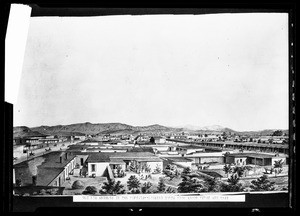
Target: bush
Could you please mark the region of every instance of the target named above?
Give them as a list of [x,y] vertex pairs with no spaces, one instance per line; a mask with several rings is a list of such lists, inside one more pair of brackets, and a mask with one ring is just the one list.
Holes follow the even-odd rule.
[[80,189],[84,188],[84,183],[82,181],[78,180],[76,180],[72,185],[72,189]]
[[84,194],[96,194],[97,192],[97,188],[94,186],[87,186],[83,192],[81,193]]
[[41,189],[39,193],[39,195],[46,195],[47,194],[45,189]]
[[47,189],[46,191],[48,194],[55,195],[58,193],[58,189],[54,188],[52,189]]

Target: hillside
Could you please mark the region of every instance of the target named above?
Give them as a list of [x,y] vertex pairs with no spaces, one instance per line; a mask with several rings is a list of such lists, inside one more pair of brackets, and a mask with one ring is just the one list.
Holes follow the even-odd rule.
[[14,127],[13,130],[13,137],[16,138],[30,137],[37,136],[42,136],[46,135],[37,131],[33,131],[27,127],[23,126],[18,126],[20,127]]
[[180,129],[167,127],[159,125],[141,126],[137,126],[137,127],[124,124],[120,123],[106,123],[94,124],[87,122],[85,123],[74,124],[68,125],[46,126],[43,126],[31,128],[29,128],[33,131],[35,131],[46,134],[58,134],[70,132],[79,132],[83,134],[97,135],[110,134],[129,134],[150,133],[169,132],[181,130]]
[[[84,123],[80,123],[67,125],[45,126],[34,127],[30,128],[23,126],[14,128],[14,137],[34,136],[43,135],[93,135],[116,134],[128,134],[137,135],[141,133],[153,134],[166,133],[180,133],[184,132],[193,133],[198,133],[202,134],[207,133],[224,133],[222,132],[230,133],[228,132],[238,135],[252,135],[259,136],[268,135],[272,134],[275,130],[249,131],[241,132],[235,131],[229,128],[224,127],[217,125],[202,127],[191,126],[177,127],[168,127],[156,124],[147,126],[133,126],[125,124],[119,123],[103,123],[93,124],[89,122]],[[284,133],[288,132],[287,130],[283,130]]]

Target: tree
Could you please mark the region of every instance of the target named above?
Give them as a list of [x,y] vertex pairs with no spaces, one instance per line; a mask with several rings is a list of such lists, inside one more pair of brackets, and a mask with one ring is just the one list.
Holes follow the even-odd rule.
[[141,190],[141,192],[144,193],[150,193],[149,189],[153,186],[152,185],[151,182],[146,182],[142,185]]
[[128,190],[132,192],[130,193],[138,193],[140,192],[139,189],[141,183],[140,182],[136,176],[135,175],[131,175],[128,180],[127,183]]
[[129,168],[130,171],[135,172],[137,171],[137,167],[136,166],[133,162],[131,162]]
[[241,166],[235,166],[234,168],[233,166],[232,173],[236,174],[239,178],[242,177],[245,171],[245,167]]
[[282,168],[284,163],[282,159],[281,159],[279,160],[274,161],[274,165],[273,165],[275,173],[275,177],[278,172],[278,174],[282,172]]
[[223,170],[225,173],[226,175],[227,173],[227,178],[229,174],[232,173],[232,168],[230,164],[225,164],[223,168]]
[[178,184],[178,189],[177,189],[179,193],[193,193],[202,192],[203,190],[203,186],[199,179],[195,178],[192,178],[188,176],[186,176],[182,178],[182,182]]
[[145,172],[150,173],[151,171],[151,167],[147,164],[146,163],[142,165],[141,170]]
[[190,175],[191,173],[191,168],[189,167],[185,167],[187,168],[184,168],[181,174],[182,179],[183,178]]
[[200,192],[203,190],[203,186],[199,179],[191,176],[191,168],[189,167],[185,167],[181,174],[182,180],[180,184],[179,182],[178,188],[178,192],[181,193],[187,193]]
[[161,173],[161,169],[159,165],[157,163],[156,167],[153,172],[154,173],[156,174]]
[[204,180],[204,186],[203,191],[206,192],[216,192],[220,191],[220,190],[217,180],[214,178],[205,177]]
[[243,191],[244,188],[242,184],[240,182],[239,184],[239,179],[238,175],[232,175],[230,176],[232,177],[228,178],[227,183],[225,183],[221,184],[221,188],[220,191],[223,192],[238,192]]
[[162,177],[160,178],[159,179],[157,190],[159,192],[163,192],[161,193],[165,192],[166,186],[164,182],[164,180]]
[[283,135],[283,131],[279,130],[277,130],[273,132],[272,136],[282,136]]
[[262,175],[262,176],[255,180],[251,181],[251,183],[250,188],[254,191],[272,191],[276,188],[274,186],[275,182],[273,182],[269,181],[268,176],[266,175]]
[[150,143],[155,143],[155,141],[154,137],[151,137],[150,139]]
[[172,164],[168,164],[163,172],[166,176],[170,178],[170,180],[171,180],[176,177],[179,176],[179,171],[177,170],[177,166]]
[[125,193],[124,186],[120,184],[122,183],[119,181],[115,182],[117,181],[110,179],[108,179],[108,182],[104,182],[104,183],[102,187],[99,192],[99,193],[104,194],[123,194]]
[[168,187],[165,191],[165,193],[176,193],[176,189],[171,187]]

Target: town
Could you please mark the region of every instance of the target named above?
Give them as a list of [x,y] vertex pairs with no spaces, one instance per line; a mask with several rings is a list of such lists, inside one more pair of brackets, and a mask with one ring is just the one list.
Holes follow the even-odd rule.
[[44,135],[32,133],[22,137],[14,137],[14,157],[13,178],[14,188],[13,192],[15,196],[66,195],[73,195],[88,194],[92,195],[113,194],[175,193],[245,192],[258,191],[281,191],[288,190],[289,136],[278,129],[267,136],[247,135],[239,135],[229,132],[220,132],[200,133],[182,132],[178,133],[161,131],[153,133],[126,134],[101,134],[91,135],[73,132],[67,135]]

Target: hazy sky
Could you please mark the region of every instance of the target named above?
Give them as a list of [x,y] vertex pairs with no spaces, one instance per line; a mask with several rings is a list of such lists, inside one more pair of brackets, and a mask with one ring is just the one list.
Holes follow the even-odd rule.
[[67,124],[85,122],[97,123],[118,122],[137,126],[141,125],[160,124],[168,126],[197,125],[195,126],[220,125],[237,130],[288,129],[288,15],[279,13],[263,14],[186,15],[113,16],[97,17],[35,17],[31,19],[17,104],[14,109],[14,126],[21,125],[31,126]]

